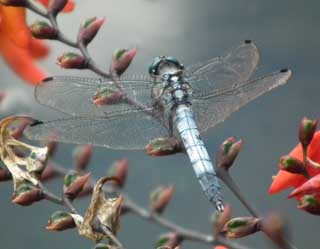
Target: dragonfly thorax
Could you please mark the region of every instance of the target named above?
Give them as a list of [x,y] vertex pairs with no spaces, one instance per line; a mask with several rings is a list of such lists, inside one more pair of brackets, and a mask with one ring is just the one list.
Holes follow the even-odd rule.
[[189,100],[191,93],[191,88],[189,83],[185,81],[183,76],[184,70],[184,66],[176,58],[171,57],[160,56],[155,58],[153,62],[149,68],[149,74],[153,77],[159,79],[164,83],[163,87],[164,89],[164,93],[162,96],[168,103],[168,101],[175,105],[181,103],[189,102]]
[[149,67],[149,73],[152,77],[161,78],[165,75],[176,74],[183,71],[184,67],[178,60],[174,58],[169,56],[170,57],[163,56],[159,56],[155,58],[152,63]]

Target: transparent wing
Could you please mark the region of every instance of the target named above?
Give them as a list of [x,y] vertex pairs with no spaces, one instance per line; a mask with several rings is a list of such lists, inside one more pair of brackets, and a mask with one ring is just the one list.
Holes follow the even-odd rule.
[[[107,105],[95,105],[93,99],[96,94],[103,91],[115,92],[120,90],[114,83],[108,80],[95,78],[60,76],[56,76],[45,79],[35,90],[35,98],[39,103],[73,116],[80,116],[84,117],[88,116],[95,117],[101,117],[117,115],[120,113],[127,113],[131,111],[144,110],[148,110],[152,109],[152,99],[151,94],[153,85],[149,76],[145,75],[139,76],[131,76],[129,81],[126,77],[123,81],[119,82],[121,90],[129,101],[121,101]],[[131,104],[136,102],[136,105]]]
[[101,146],[116,149],[143,149],[151,139],[159,137],[168,137],[169,133],[167,129],[158,122],[154,117],[147,115],[141,111],[137,111],[122,115],[93,119],[90,117],[71,117],[66,119],[44,122],[40,122],[30,127],[25,131],[25,135],[29,138],[35,140],[44,140],[53,139],[60,142],[83,144],[89,143],[97,146]]
[[194,94],[194,96],[210,91],[214,88],[223,88],[227,86],[236,82],[244,82],[248,80],[256,69],[259,59],[259,54],[257,49],[255,45],[250,41],[246,41],[234,49],[233,49],[224,56],[220,57],[213,58],[202,63],[197,64],[193,65],[186,69],[187,73],[186,77],[192,86]]
[[282,70],[280,71],[253,81],[248,81],[231,85],[224,88],[213,89],[212,91],[194,98],[192,102],[192,108],[195,114],[195,117],[198,123],[199,130],[203,132],[223,121],[231,114],[236,111],[241,107],[260,96],[270,91],[275,88],[284,84],[288,81],[291,76],[291,70]]

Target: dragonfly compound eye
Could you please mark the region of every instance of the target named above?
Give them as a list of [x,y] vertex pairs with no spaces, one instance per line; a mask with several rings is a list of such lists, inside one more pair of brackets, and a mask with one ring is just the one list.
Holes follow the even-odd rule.
[[155,58],[152,63],[149,67],[149,74],[152,76],[159,76],[164,74],[167,73],[173,74],[180,70],[183,70],[184,67],[178,60],[173,57],[172,57],[159,56]]
[[165,58],[164,56],[157,56],[159,57],[155,57],[152,63],[149,67],[148,71],[151,76],[158,76],[159,74],[159,69],[158,71],[159,66],[161,63]]

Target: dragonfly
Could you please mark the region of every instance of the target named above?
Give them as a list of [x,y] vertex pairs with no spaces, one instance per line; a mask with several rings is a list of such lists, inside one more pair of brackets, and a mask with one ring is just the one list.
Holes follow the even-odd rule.
[[[256,98],[287,82],[291,75],[291,70],[283,69],[265,76],[252,80],[250,78],[257,66],[259,59],[259,53],[254,43],[247,40],[232,49],[223,56],[212,58],[206,61],[186,67],[176,59],[170,56],[160,56],[155,58],[150,66],[147,73],[139,75],[125,75],[115,80],[96,78],[60,76],[49,77],[35,88],[35,98],[40,103],[69,115],[58,120],[44,121],[37,121],[24,132],[28,138],[35,140],[45,140],[49,138],[62,142],[80,144],[88,144],[121,150],[143,149],[152,139],[160,137],[177,139],[183,146],[205,195],[217,210],[222,212],[224,208],[224,202],[216,172],[203,141],[201,135],[209,129],[224,121],[229,115]],[[53,138],[49,135],[54,131],[58,135]]]

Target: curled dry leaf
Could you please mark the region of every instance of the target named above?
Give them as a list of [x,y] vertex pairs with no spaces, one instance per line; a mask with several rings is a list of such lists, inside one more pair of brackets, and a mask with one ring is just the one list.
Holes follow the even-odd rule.
[[[20,183],[26,181],[31,183],[36,186],[37,186],[39,182],[38,180],[40,176],[46,165],[48,157],[48,147],[37,147],[26,144],[15,139],[11,134],[9,129],[10,125],[21,120],[25,121],[33,122],[32,118],[26,117],[13,116],[4,119],[0,121],[0,157],[3,162],[7,168],[10,172],[12,176],[14,184],[14,190],[16,190]],[[25,156],[18,156],[15,152],[16,149],[21,149],[29,153]]]
[[96,184],[94,188],[90,205],[83,219],[81,216],[72,214],[72,218],[73,217],[78,228],[79,234],[88,238],[96,242],[99,242],[104,239],[106,239],[109,237],[105,233],[101,232],[101,226],[103,226],[110,230],[110,232],[116,236],[120,227],[120,217],[121,205],[123,200],[122,196],[115,198],[106,198],[103,190],[103,186],[106,182],[114,180],[114,178],[106,177],[102,177]]

